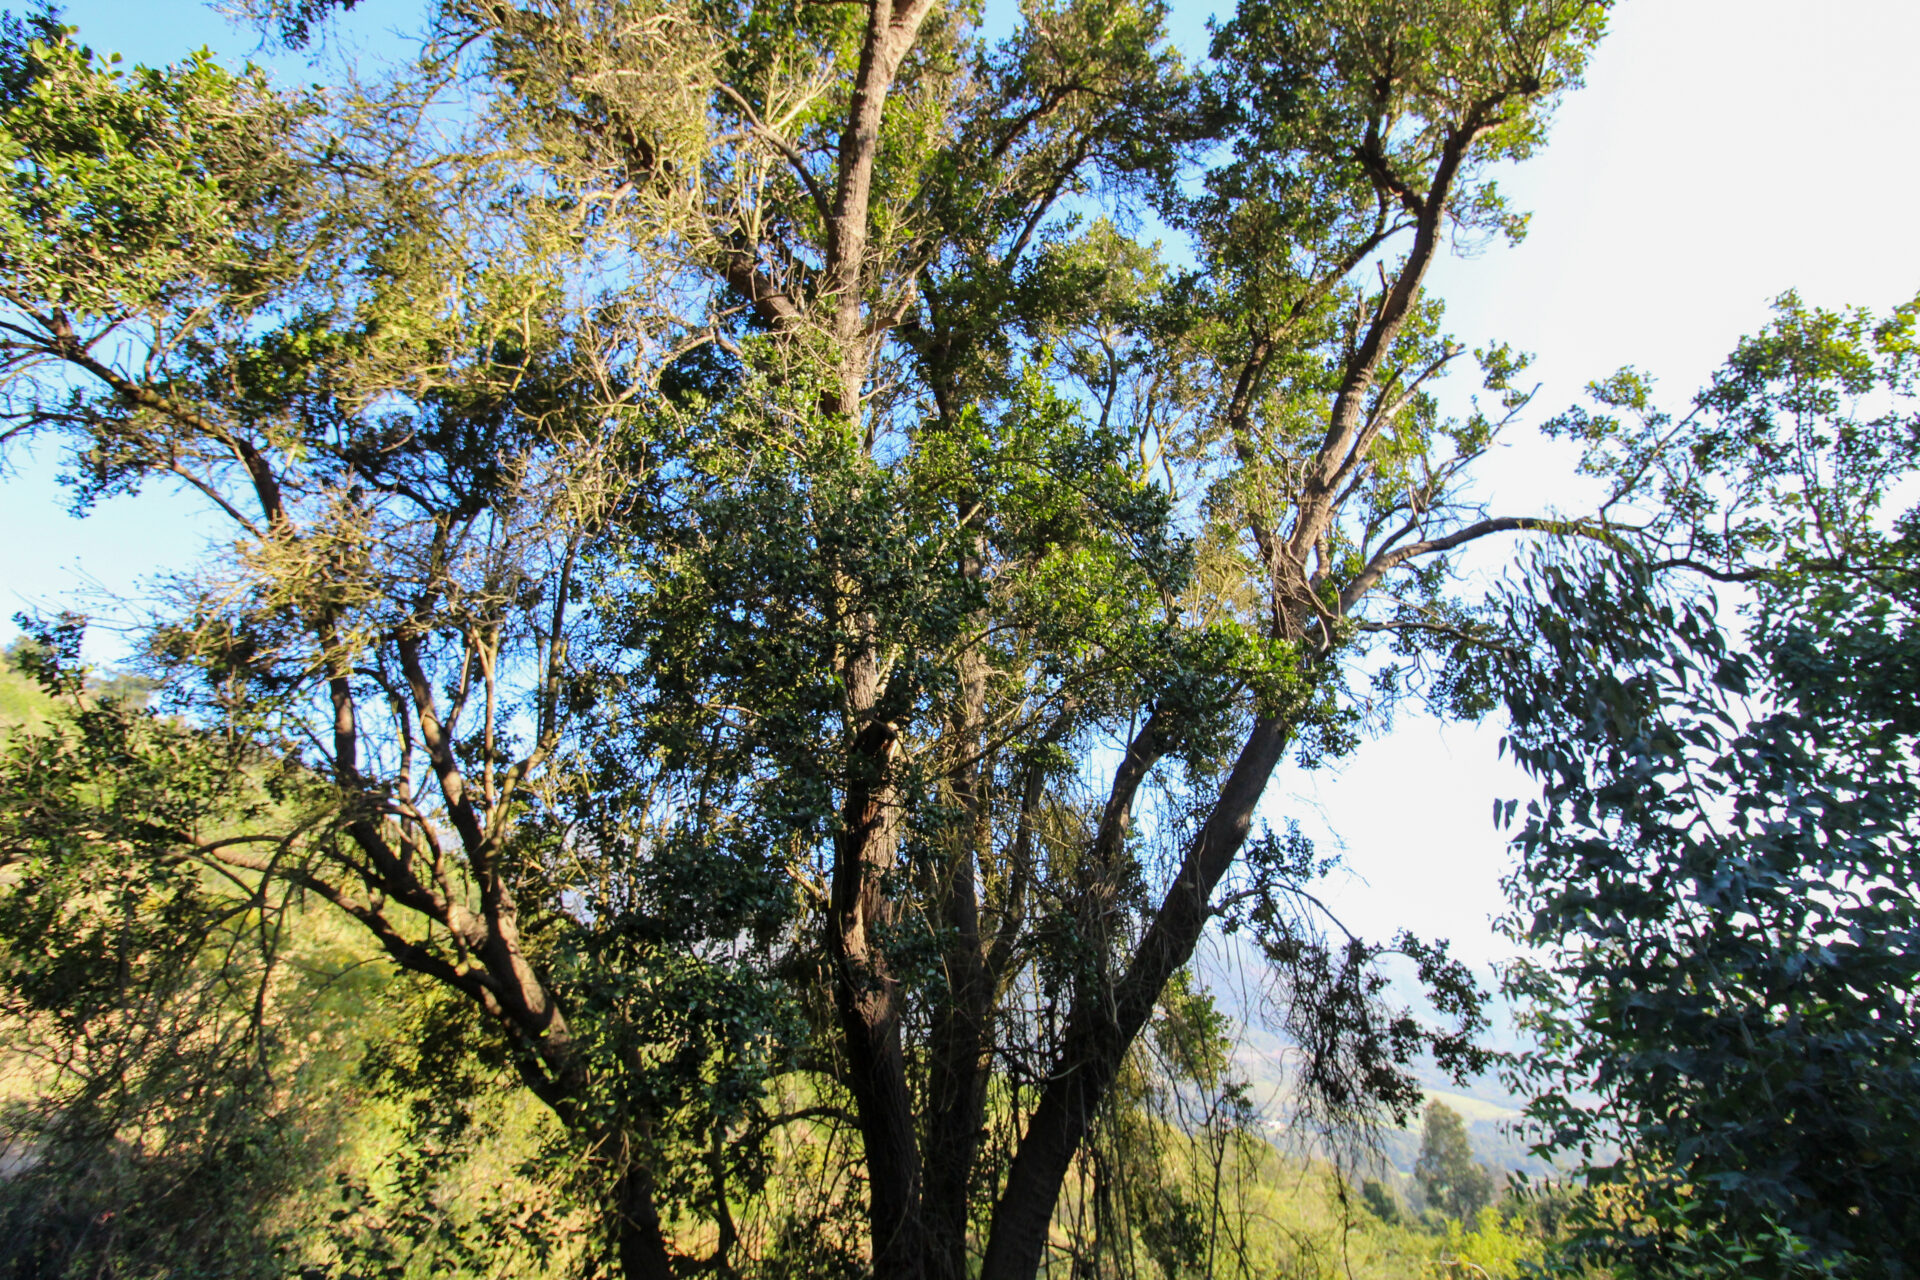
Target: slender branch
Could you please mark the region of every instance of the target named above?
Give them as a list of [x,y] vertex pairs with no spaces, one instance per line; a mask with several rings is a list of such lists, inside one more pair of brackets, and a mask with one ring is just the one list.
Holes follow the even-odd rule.
[[783,135],[763,122],[748,100],[730,85],[721,82],[716,87],[740,108],[753,132],[780,152],[803,184],[816,210],[824,222],[831,216],[827,196],[807,167],[803,156]]
[[1485,519],[1444,536],[1381,551],[1341,592],[1341,612],[1345,614],[1392,569],[1412,558],[1445,551],[1494,534],[1510,532],[1552,532],[1595,540],[1611,546],[1619,542],[1618,530],[1589,521],[1556,519],[1544,517],[1499,517]]

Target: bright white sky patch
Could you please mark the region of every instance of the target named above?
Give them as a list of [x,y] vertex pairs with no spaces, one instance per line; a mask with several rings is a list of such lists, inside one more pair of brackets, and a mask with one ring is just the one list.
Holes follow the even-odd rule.
[[[1683,405],[1740,338],[1764,325],[1771,300],[1791,288],[1816,305],[1885,308],[1920,293],[1920,184],[1913,127],[1920,118],[1920,81],[1911,68],[1920,43],[1920,7],[1891,0],[1625,0],[1590,68],[1587,87],[1564,100],[1546,150],[1501,180],[1516,207],[1534,212],[1526,242],[1440,265],[1430,282],[1448,301],[1450,328],[1470,346],[1501,339],[1535,353],[1536,417],[1549,416],[1575,399],[1586,382],[1627,363],[1654,373],[1672,405]],[[1497,726],[1443,726],[1402,717],[1391,737],[1366,745],[1335,774],[1284,773],[1268,799],[1269,814],[1297,816],[1311,833],[1343,840],[1353,875],[1331,887],[1330,899],[1355,931],[1379,937],[1405,925],[1426,936],[1449,936],[1467,958],[1494,958],[1508,948],[1486,925],[1504,907],[1497,882],[1509,864],[1503,838],[1490,822],[1494,798],[1530,795],[1526,777],[1496,758]],[[1520,513],[1566,494],[1564,453],[1522,439],[1485,471],[1485,491],[1498,513]]]

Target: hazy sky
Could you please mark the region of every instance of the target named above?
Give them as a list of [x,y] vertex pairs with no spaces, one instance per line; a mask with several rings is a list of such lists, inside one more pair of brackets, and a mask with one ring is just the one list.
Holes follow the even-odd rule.
[[[1541,417],[1569,403],[1584,382],[1626,363],[1651,371],[1679,403],[1742,335],[1763,324],[1770,299],[1792,287],[1817,304],[1886,306],[1920,292],[1920,187],[1912,132],[1920,116],[1920,80],[1910,65],[1920,45],[1920,4],[1889,0],[1624,0],[1582,90],[1565,101],[1546,151],[1502,180],[1516,206],[1534,211],[1527,242],[1444,264],[1431,283],[1449,300],[1451,328],[1470,345],[1500,338],[1535,353]],[[1524,780],[1495,762],[1495,728],[1438,726],[1403,718],[1391,737],[1366,746],[1337,773],[1285,773],[1271,795],[1268,809],[1343,840],[1353,871],[1332,893],[1350,926],[1377,935],[1404,924],[1430,936],[1452,936],[1465,953],[1482,959],[1501,950],[1484,923],[1498,908],[1505,847],[1489,821],[1494,798],[1525,794]],[[55,603],[90,581],[122,591],[159,567],[189,559],[205,535],[188,520],[193,507],[163,494],[111,502],[85,523],[67,519],[45,455],[6,480],[0,514],[0,612]],[[192,0],[71,0],[63,8],[90,44],[144,62],[167,62],[200,43],[237,56],[253,52],[253,41]],[[1489,470],[1486,495],[1501,512],[1524,513],[1566,489],[1562,457],[1521,440]],[[407,23],[419,8],[410,0],[371,0],[353,24],[368,33]],[[1176,6],[1176,31],[1192,49],[1204,40],[1205,6]]]

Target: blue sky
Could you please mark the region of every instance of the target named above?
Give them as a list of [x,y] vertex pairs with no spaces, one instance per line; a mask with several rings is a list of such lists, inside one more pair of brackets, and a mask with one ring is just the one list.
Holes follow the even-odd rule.
[[[1679,403],[1742,335],[1763,324],[1770,299],[1792,287],[1817,304],[1887,306],[1920,292],[1919,179],[1912,128],[1920,116],[1920,80],[1910,68],[1920,41],[1920,6],[1890,0],[1623,0],[1582,91],[1566,99],[1546,151],[1502,180],[1517,206],[1534,212],[1526,243],[1443,264],[1431,283],[1449,302],[1451,327],[1469,346],[1500,338],[1535,353],[1541,417],[1572,401],[1584,382],[1628,363],[1651,371]],[[1484,920],[1500,907],[1497,884],[1507,856],[1489,817],[1495,797],[1525,794],[1524,781],[1495,760],[1496,727],[1440,726],[1404,717],[1391,736],[1366,746],[1337,772],[1284,774],[1268,806],[1345,845],[1353,872],[1331,890],[1350,926],[1378,935],[1404,924],[1428,935],[1453,936],[1465,954],[1484,959],[1501,951]],[[162,493],[111,501],[86,522],[68,519],[47,449],[0,483],[0,616],[27,605],[54,606],[91,587],[123,593],[162,567],[189,562],[205,538],[191,505]],[[235,58],[256,52],[256,41],[195,0],[69,0],[64,10],[91,45],[138,61],[166,62],[203,43]],[[1487,495],[1500,510],[1519,512],[1578,497],[1562,482],[1567,460],[1544,443],[1521,438],[1486,471]],[[377,48],[419,11],[413,0],[371,0],[355,16],[352,39]],[[1208,6],[1176,5],[1176,33],[1197,52]],[[319,78],[295,58],[277,61],[287,79]]]

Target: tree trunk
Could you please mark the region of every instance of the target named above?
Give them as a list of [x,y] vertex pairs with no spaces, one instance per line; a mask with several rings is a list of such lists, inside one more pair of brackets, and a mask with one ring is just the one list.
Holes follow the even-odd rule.
[[614,1188],[615,1211],[617,1215],[616,1246],[623,1280],[675,1280],[654,1196],[654,1180],[651,1168],[627,1156]]
[[944,924],[951,940],[944,950],[947,986],[945,1003],[936,1013],[931,1035],[927,1107],[925,1212],[929,1249],[927,1271],[932,1280],[967,1280],[967,1234],[970,1187],[984,1123],[988,1066],[986,1050],[993,984],[981,947],[973,852],[970,842],[949,870]]
[[875,1280],[917,1280],[923,1273],[924,1249],[918,1143],[901,1042],[902,993],[884,955],[882,935],[892,912],[883,881],[897,862],[897,794],[890,778],[896,737],[880,711],[883,680],[870,636],[845,665],[849,728],[846,791],[836,837],[828,932],[848,1074],[864,1145],[869,1183],[869,1219]]
[[1288,743],[1290,724],[1276,717],[1260,717],[1255,724],[1216,803],[1119,983],[1112,989],[1077,992],[1063,1047],[1010,1169],[1007,1184],[993,1214],[981,1280],[1032,1280],[1040,1265],[1054,1208],[1070,1165],[1133,1040],[1146,1023],[1166,982],[1191,956],[1209,915],[1210,897],[1246,840],[1258,802]]
[[[957,663],[960,695],[950,720],[951,736],[962,757],[949,778],[957,820],[949,835],[947,860],[931,889],[943,931],[942,956],[945,982],[935,987],[930,1033],[924,1148],[926,1175],[924,1210],[928,1240],[927,1273],[934,1280],[968,1280],[967,1239],[970,1188],[984,1123],[989,1063],[986,1050],[994,987],[982,941],[976,860],[991,844],[991,823],[986,811],[983,777],[991,767],[981,756],[989,667],[976,645],[964,646]],[[959,561],[962,575],[978,582],[986,560],[985,541],[976,533]],[[969,629],[985,630],[986,618],[975,615]],[[977,509],[980,504],[970,497],[962,507]]]

